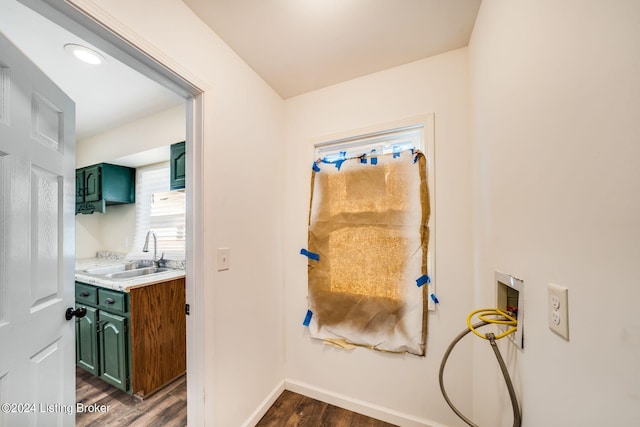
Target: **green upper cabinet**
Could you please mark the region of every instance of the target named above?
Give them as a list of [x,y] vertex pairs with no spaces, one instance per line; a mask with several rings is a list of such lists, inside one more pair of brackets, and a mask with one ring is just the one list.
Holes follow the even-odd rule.
[[76,213],[88,213],[99,212],[104,213],[106,209],[106,205],[135,203],[135,169],[127,167],[105,163],[101,163],[76,170]]
[[88,202],[95,202],[100,200],[100,172],[101,168],[100,165],[95,165],[76,170],[76,204]]
[[171,145],[170,162],[170,189],[173,190],[181,189],[185,188],[186,162],[185,142],[182,142]]
[[101,171],[102,167],[100,165],[91,166],[84,169],[84,202],[98,202],[101,198]]

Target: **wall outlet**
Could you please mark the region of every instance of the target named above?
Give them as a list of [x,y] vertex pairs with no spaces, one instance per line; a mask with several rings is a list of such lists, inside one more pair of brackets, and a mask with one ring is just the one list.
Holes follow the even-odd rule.
[[549,283],[548,286],[548,324],[550,329],[554,332],[569,341],[569,327],[568,304],[568,288]]

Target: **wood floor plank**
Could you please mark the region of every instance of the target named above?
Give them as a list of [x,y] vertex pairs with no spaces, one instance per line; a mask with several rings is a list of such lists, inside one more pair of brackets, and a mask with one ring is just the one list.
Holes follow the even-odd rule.
[[285,390],[282,393],[267,412],[258,423],[255,427],[281,427],[285,424],[295,411],[296,408],[302,399],[302,395]]
[[[77,395],[77,402],[87,405],[110,405],[107,413],[100,412],[76,414],[76,427],[146,427],[151,426],[174,427],[183,427],[187,425],[186,376],[181,377],[158,392],[142,400],[123,392],[78,368],[76,373]],[[394,427],[393,425],[359,414],[286,390],[278,398],[255,427]]]
[[322,402],[310,398],[290,391],[285,390],[263,417],[256,425],[256,427],[394,427],[393,425]]
[[352,426],[365,427],[393,427],[394,425],[386,422],[368,417],[361,414],[354,413],[352,421]]
[[328,405],[329,404],[303,396],[298,405],[296,406],[295,411],[284,426],[287,427],[309,427],[318,426],[321,418]]
[[331,405],[329,405],[324,412],[320,422],[319,426],[324,427],[351,427],[354,413],[345,409],[341,408]]
[[76,414],[76,427],[137,427],[158,426],[183,427],[187,425],[186,375],[179,378],[156,393],[149,396],[145,400],[141,400],[122,391],[87,373],[81,369],[76,370],[76,401],[85,405],[109,405],[109,412],[80,413]]

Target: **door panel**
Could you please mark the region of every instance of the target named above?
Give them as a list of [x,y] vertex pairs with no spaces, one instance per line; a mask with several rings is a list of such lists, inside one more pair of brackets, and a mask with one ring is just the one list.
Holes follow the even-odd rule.
[[64,121],[64,113],[48,100],[37,94],[33,94],[32,99],[31,128],[32,138],[52,148],[59,152],[63,146],[61,143],[62,133],[62,128]]
[[101,355],[100,374],[101,378],[111,384],[121,389],[126,391],[128,386],[127,381],[127,336],[125,331],[127,320],[125,317],[108,313],[104,311],[99,311],[100,333],[100,341],[99,346]]
[[0,62],[0,124],[7,126],[9,125],[9,111],[10,113],[9,103],[10,77],[9,68],[3,66]]
[[[7,275],[5,250],[7,238],[5,232],[0,232],[0,331],[5,322],[8,303],[7,298]],[[0,152],[0,227],[6,220],[6,207],[10,192],[10,158],[4,153]],[[0,375],[4,374],[0,371]],[[0,96],[3,94],[0,91]],[[1,387],[0,392],[2,392]]]
[[97,334],[96,315],[97,309],[85,306],[87,312],[85,317],[76,320],[76,362],[81,367],[94,375],[98,375],[98,359]]
[[[74,426],[74,412],[59,409],[73,407],[75,399],[75,363],[74,323],[64,320],[65,308],[74,306],[74,216],[75,196],[73,186],[75,179],[75,107],[72,101],[0,33],[0,342],[5,344],[0,352],[0,391],[3,403],[31,403],[44,406],[44,411],[0,414],[0,426]],[[46,411],[54,406],[59,410]]]
[[83,203],[84,201],[84,171],[82,170],[76,170],[76,176],[75,180],[76,184],[75,199],[76,204]]
[[62,384],[64,380],[62,376],[62,366],[64,362],[64,358],[70,356],[64,354],[63,344],[59,340],[41,350],[30,359],[31,382],[29,385],[30,389],[30,395],[34,396],[33,402],[38,403],[38,409],[34,414],[33,424],[39,426],[60,425],[65,412],[72,412],[74,406],[67,406],[60,414],[55,411],[46,411],[47,402],[56,402],[58,398],[58,390],[54,387],[42,387],[41,384]]
[[101,189],[100,185],[101,181],[100,176],[100,167],[96,166],[84,168],[85,189],[84,190],[84,202],[93,202],[97,201],[101,199]]
[[35,274],[32,278],[31,287],[32,303],[31,308],[32,312],[53,299],[59,298],[62,288],[61,277],[58,273],[58,249],[61,244],[58,229],[58,218],[62,216],[61,207],[61,177],[37,167],[31,166],[31,205],[33,210],[31,228],[32,268]]

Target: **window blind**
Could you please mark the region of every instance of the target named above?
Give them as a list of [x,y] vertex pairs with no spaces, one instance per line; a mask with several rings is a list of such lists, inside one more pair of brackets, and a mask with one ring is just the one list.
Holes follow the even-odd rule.
[[185,260],[185,191],[169,191],[170,171],[168,161],[158,164],[137,168],[136,173],[136,229],[132,248],[126,257],[130,259],[151,259],[153,255],[153,245],[151,241],[148,253],[142,252],[147,232],[151,230],[156,232],[158,244],[157,253],[159,258],[164,251],[166,259]]
[[167,259],[185,259],[185,241],[186,235],[185,212],[185,195],[184,191],[171,191],[169,192],[161,192],[152,194],[152,200],[150,216],[150,228],[156,233],[159,250],[158,253],[164,252]]

